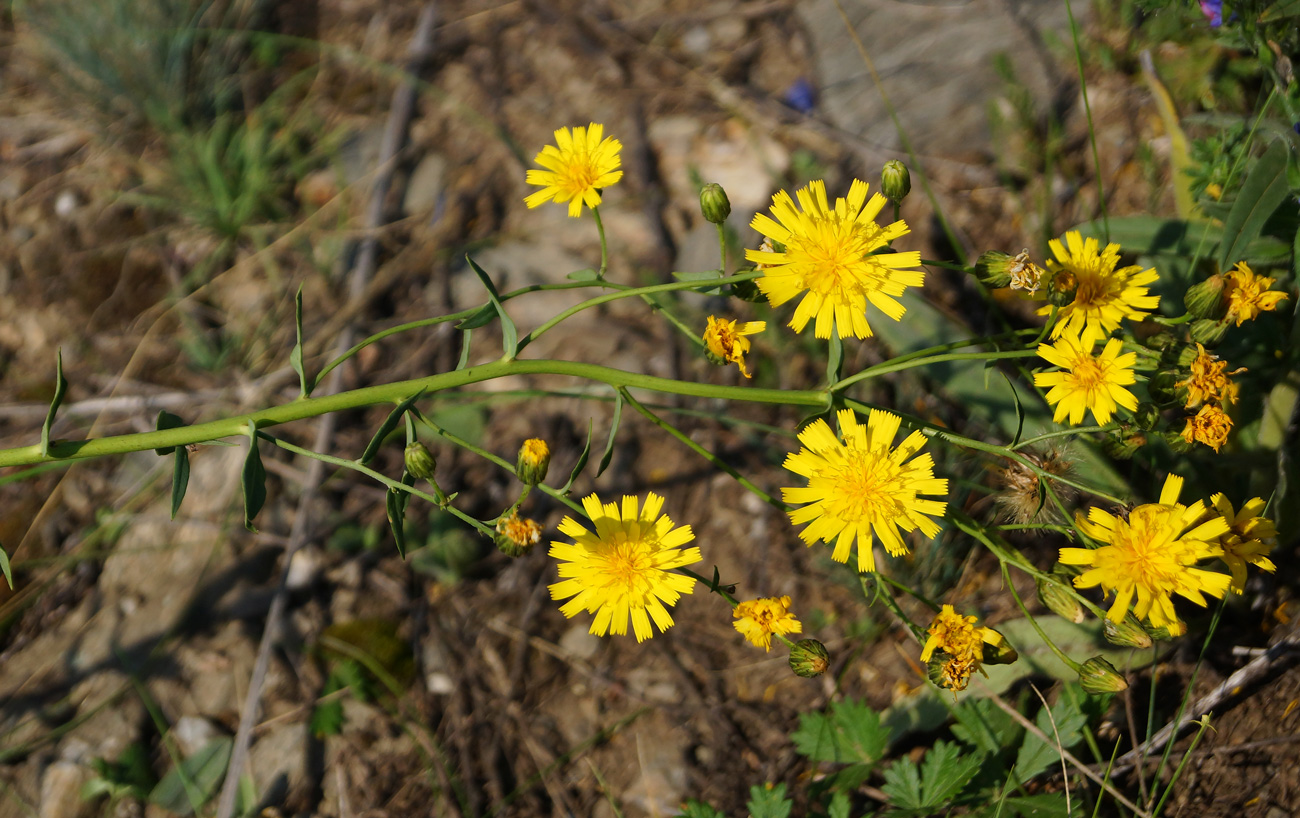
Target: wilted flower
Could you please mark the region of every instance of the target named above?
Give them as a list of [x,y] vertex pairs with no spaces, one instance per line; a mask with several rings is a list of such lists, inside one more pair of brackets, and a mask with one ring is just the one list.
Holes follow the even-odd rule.
[[1195,416],[1187,418],[1185,427],[1180,436],[1188,443],[1199,442],[1211,447],[1216,453],[1226,443],[1233,424],[1231,419],[1219,406],[1203,405]]

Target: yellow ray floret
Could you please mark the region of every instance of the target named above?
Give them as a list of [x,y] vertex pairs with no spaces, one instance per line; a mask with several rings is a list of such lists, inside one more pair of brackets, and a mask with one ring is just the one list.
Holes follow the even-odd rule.
[[784,248],[782,252],[747,249],[745,258],[760,265],[765,275],[755,283],[773,306],[779,306],[805,292],[789,325],[798,333],[815,318],[814,333],[817,338],[829,338],[833,325],[840,337],[868,338],[874,335],[864,312],[868,302],[896,321],[906,310],[897,299],[909,287],[922,286],[924,271],[905,269],[920,265],[919,252],[876,252],[910,231],[902,220],[883,227],[874,221],[887,200],[879,193],[867,198],[869,184],[854,179],[847,198],[837,198],[833,207],[829,204],[824,182],[819,180],[796,192],[799,207],[784,189],[773,196],[772,215],[756,214],[750,226]]
[[1055,408],[1053,420],[1059,422],[1068,417],[1070,425],[1080,425],[1086,411],[1091,411],[1097,423],[1103,425],[1109,422],[1118,406],[1132,411],[1138,406],[1138,400],[1126,387],[1137,382],[1132,368],[1138,359],[1136,353],[1120,354],[1123,344],[1117,339],[1110,339],[1099,355],[1092,356],[1093,341],[1086,342],[1073,335],[1060,337],[1053,345],[1039,344],[1038,355],[1063,370],[1055,372],[1036,373],[1033,384],[1040,387],[1051,387],[1046,396],[1047,403]]
[[859,572],[875,571],[873,540],[878,537],[892,557],[908,551],[900,532],[918,531],[933,538],[941,528],[932,517],[944,515],[947,501],[924,498],[920,495],[947,496],[948,480],[933,477],[934,459],[928,454],[917,455],[926,440],[920,432],[911,432],[896,449],[890,447],[900,427],[901,417],[878,409],[871,410],[866,426],[859,423],[853,410],[845,409],[836,414],[844,442],[838,439],[824,420],[817,419],[798,434],[803,449],[786,457],[785,468],[808,479],[807,487],[782,488],[782,497],[787,503],[807,504],[789,513],[794,525],[808,524],[798,535],[808,546],[820,541],[834,544],[832,559],[845,563],[856,541]]
[[1232,576],[1231,589],[1239,595],[1245,590],[1247,564],[1255,565],[1262,570],[1273,573],[1277,566],[1268,558],[1275,545],[1277,533],[1274,523],[1262,515],[1266,505],[1262,498],[1256,497],[1245,503],[1239,511],[1235,511],[1231,502],[1221,492],[1211,496],[1211,503],[1216,511],[1231,528],[1218,539],[1223,552],[1219,557],[1228,567]]
[[602,504],[594,493],[583,499],[583,508],[595,529],[594,533],[567,515],[558,530],[573,539],[573,543],[554,541],[548,554],[560,562],[558,573],[562,581],[548,586],[553,600],[570,599],[559,609],[569,619],[582,610],[595,615],[590,630],[594,635],[626,634],[629,618],[638,642],[653,637],[652,622],[662,633],[674,624],[665,605],[675,605],[682,594],[692,593],[696,580],[672,570],[703,560],[698,547],[682,548],[695,538],[689,525],[675,528],[669,516],[660,516],[664,498],[651,492],[639,510],[636,496],[624,496],[621,504]]
[[[1102,251],[1096,238],[1083,239],[1079,231],[1070,231],[1065,236],[1065,244],[1054,238],[1049,244],[1057,260],[1047,262],[1053,275],[1052,289],[1058,292],[1074,292],[1073,300],[1059,310],[1058,321],[1052,329],[1051,337],[1056,338],[1064,334],[1080,336],[1085,347],[1103,338],[1119,327],[1123,319],[1141,320],[1159,305],[1159,296],[1148,295],[1148,286],[1159,278],[1156,271],[1135,266],[1118,268],[1120,245],[1110,243]],[[1040,315],[1048,315],[1052,308],[1048,305],[1039,310]]]
[[733,613],[733,625],[749,642],[770,652],[772,635],[782,636],[792,633],[802,633],[802,625],[790,611],[791,599],[788,595],[777,598],[763,598],[739,602]]
[[579,217],[583,204],[593,209],[601,203],[600,191],[618,182],[622,177],[619,154],[622,144],[614,138],[603,138],[603,124],[592,123],[587,127],[577,126],[572,129],[562,128],[554,132],[556,146],[547,145],[533,160],[546,170],[528,169],[526,176],[526,183],[544,188],[524,198],[528,208],[535,208],[548,201],[563,203],[568,202],[568,216]]

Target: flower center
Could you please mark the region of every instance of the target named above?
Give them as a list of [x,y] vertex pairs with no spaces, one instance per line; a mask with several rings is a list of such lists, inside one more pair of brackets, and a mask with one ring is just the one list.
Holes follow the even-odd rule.
[[606,578],[605,587],[624,591],[630,594],[635,592],[637,587],[647,582],[649,573],[654,570],[649,547],[642,539],[618,544],[607,554],[605,567],[602,572]]
[[848,522],[890,520],[903,516],[906,510],[903,501],[904,488],[899,467],[890,459],[868,450],[853,450],[848,453],[847,462],[834,471],[832,479],[836,489],[828,504],[830,512],[840,519]]
[[1080,271],[1078,278],[1078,288],[1076,292],[1076,303],[1080,306],[1085,308],[1103,305],[1115,299],[1122,283],[1117,277],[1110,275],[1101,275],[1098,270]]
[[1071,371],[1074,379],[1083,389],[1093,390],[1106,382],[1105,371],[1098,361],[1091,356],[1084,354],[1074,364]]
[[1123,573],[1145,584],[1167,586],[1176,583],[1179,568],[1178,549],[1174,548],[1173,540],[1177,533],[1170,525],[1171,509],[1153,504],[1138,507],[1131,512],[1127,522],[1121,520],[1116,526],[1113,540],[1118,558],[1124,565]]
[[591,156],[584,151],[573,156],[570,162],[564,166],[564,181],[569,190],[581,192],[593,187],[599,175],[596,165]]

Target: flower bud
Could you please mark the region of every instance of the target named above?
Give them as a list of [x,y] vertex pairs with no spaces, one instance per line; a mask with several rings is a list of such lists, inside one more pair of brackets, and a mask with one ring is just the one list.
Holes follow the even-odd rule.
[[411,441],[404,450],[404,462],[405,470],[413,477],[417,479],[428,480],[432,479],[436,468],[436,462],[432,454],[424,444],[418,441]]
[[1113,622],[1109,618],[1105,619],[1103,624],[1104,636],[1108,642],[1125,647],[1136,648],[1149,648],[1154,643],[1151,638],[1135,619],[1130,616],[1118,624]]
[[1066,268],[1060,268],[1055,271],[1048,285],[1048,302],[1054,306],[1063,307],[1068,305],[1075,300],[1079,286],[1077,276]]
[[700,194],[700,201],[702,212],[706,220],[714,224],[721,224],[725,222],[731,213],[731,205],[724,189],[718,183],[708,183],[702,188]]
[[1190,337],[1192,341],[1199,343],[1208,348],[1213,348],[1221,342],[1227,330],[1228,322],[1223,320],[1216,321],[1207,319],[1201,319],[1192,322],[1189,332]]
[[516,512],[497,521],[494,541],[500,551],[510,557],[514,558],[522,556],[530,552],[533,546],[539,543],[542,529],[538,523],[530,519],[520,519]]
[[1003,288],[1009,286],[1011,279],[1010,269],[1014,257],[1002,252],[989,250],[981,254],[975,265],[975,275],[985,286],[991,289]]
[[1120,692],[1128,688],[1128,683],[1120,672],[1107,660],[1098,656],[1089,659],[1082,664],[1079,673],[1081,687],[1087,692],[1093,694],[1115,693]]
[[1225,294],[1226,278],[1217,273],[1206,280],[1190,287],[1184,295],[1184,304],[1188,313],[1197,319],[1220,320],[1226,315],[1228,304]]
[[795,674],[804,678],[812,678],[825,673],[829,666],[829,656],[825,647],[820,641],[812,639],[806,639],[796,642],[790,653],[789,664]]
[[982,663],[986,665],[992,665],[1011,664],[1018,660],[1019,654],[999,632],[998,634],[999,640],[995,643],[986,643],[983,648],[983,658]]
[[730,290],[732,295],[746,302],[755,303],[765,302],[766,298],[757,285],[756,280],[751,279],[743,281],[736,282],[730,285]]
[[1140,402],[1135,412],[1135,421],[1138,428],[1144,431],[1152,431],[1160,420],[1160,410],[1152,402]]
[[550,461],[550,453],[549,448],[543,440],[534,438],[525,441],[519,450],[516,473],[519,479],[528,486],[535,486],[542,482],[546,477]]
[[1150,377],[1147,386],[1148,392],[1154,402],[1158,405],[1166,405],[1181,404],[1177,397],[1178,385],[1181,373],[1177,370],[1163,370]]
[[1075,624],[1083,623],[1085,617],[1085,613],[1075,594],[1066,586],[1063,580],[1055,577],[1038,579],[1036,584],[1039,601],[1052,612]]
[[1165,351],[1171,349],[1181,343],[1180,338],[1168,330],[1162,330],[1146,339],[1145,344],[1148,348],[1158,351]]
[[881,189],[886,198],[895,204],[899,204],[910,193],[910,172],[902,162],[897,160],[890,160],[884,164],[881,174]]

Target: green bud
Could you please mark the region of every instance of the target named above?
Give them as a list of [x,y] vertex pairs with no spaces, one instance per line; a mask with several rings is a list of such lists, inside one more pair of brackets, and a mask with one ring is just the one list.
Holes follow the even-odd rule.
[[982,649],[983,653],[983,664],[989,665],[1013,664],[1019,657],[1018,652],[1003,638],[996,644],[985,644]]
[[548,470],[551,456],[548,445],[543,440],[534,438],[525,441],[518,453],[516,474],[525,485],[535,486],[544,481]]
[[407,472],[416,479],[429,480],[433,478],[436,466],[436,462],[432,454],[424,444],[418,441],[412,441],[404,450],[404,465]]
[[1112,664],[1102,657],[1094,657],[1084,662],[1079,670],[1080,684],[1085,691],[1092,694],[1099,694],[1120,692],[1128,688],[1128,683],[1123,676]]
[[1055,271],[1048,283],[1047,291],[1049,303],[1055,306],[1062,307],[1067,306],[1075,300],[1078,288],[1078,278],[1066,268],[1060,268]]
[[789,664],[795,674],[804,678],[812,678],[825,673],[829,666],[829,656],[824,644],[817,640],[805,639],[796,642],[790,653]]
[[1160,420],[1160,409],[1152,403],[1144,401],[1140,402],[1135,412],[1135,421],[1138,428],[1144,431],[1152,431]]
[[991,289],[1003,288],[1009,286],[1011,280],[1010,267],[1013,261],[1013,256],[997,251],[985,251],[977,260],[975,266],[975,273],[978,279],[987,287]]
[[1117,624],[1113,622],[1108,618],[1104,620],[1103,627],[1105,639],[1110,643],[1131,648],[1149,648],[1153,643],[1152,639],[1133,617],[1129,616],[1123,621]]
[[714,224],[721,224],[725,222],[731,213],[731,206],[725,190],[718,183],[708,183],[702,189],[700,195],[701,209],[706,220]]
[[1201,319],[1192,322],[1189,332],[1190,337],[1192,341],[1199,343],[1208,348],[1213,348],[1221,342],[1227,331],[1228,323],[1222,320],[1217,321],[1205,319]]
[[1182,403],[1177,398],[1178,383],[1182,378],[1182,373],[1177,370],[1162,370],[1150,378],[1147,385],[1148,393],[1156,404],[1165,406]]
[[1063,581],[1055,577],[1038,579],[1036,584],[1039,601],[1052,612],[1075,624],[1083,623],[1086,614],[1077,597],[1066,585]]
[[1191,365],[1200,354],[1200,349],[1193,345],[1184,345],[1179,351],[1176,361],[1179,368],[1190,368]]
[[910,172],[902,162],[897,160],[890,160],[884,164],[881,174],[881,189],[886,198],[895,204],[899,204],[910,193]]
[[1181,342],[1178,336],[1168,330],[1161,330],[1147,339],[1145,343],[1148,348],[1162,352],[1173,348]]
[[1225,278],[1217,273],[1206,280],[1190,287],[1184,295],[1184,304],[1188,313],[1197,319],[1221,320],[1226,314],[1228,305],[1225,295]]
[[1167,641],[1175,636],[1167,627],[1146,626],[1146,631],[1151,638],[1156,641]]
[[732,295],[744,301],[752,303],[758,303],[766,301],[766,297],[762,293],[756,283],[756,280],[749,280],[737,282],[730,285]]

